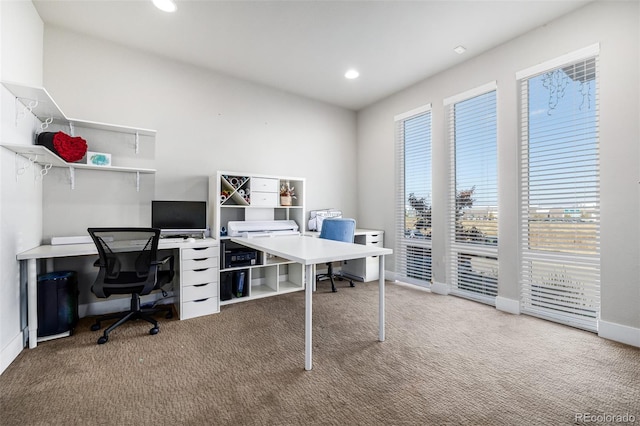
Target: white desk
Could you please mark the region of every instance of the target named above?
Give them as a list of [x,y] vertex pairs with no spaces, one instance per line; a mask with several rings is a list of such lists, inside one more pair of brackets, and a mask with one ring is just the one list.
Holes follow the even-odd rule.
[[[97,256],[98,253],[94,243],[87,244],[47,245],[42,245],[26,251],[17,254],[17,260],[27,262],[27,298],[28,314],[29,348],[36,348],[38,339],[37,332],[38,319],[37,314],[37,259],[47,259],[47,270],[53,270],[53,259],[63,257],[72,257],[92,255]],[[213,239],[196,240],[196,242],[188,243],[180,239],[168,239],[161,241],[158,247],[160,249],[193,248],[210,246],[218,242]]]
[[392,253],[391,249],[380,247],[353,244],[304,236],[281,236],[279,237],[251,238],[230,238],[235,242],[254,249],[267,252],[299,263],[305,266],[305,370],[312,370],[312,299],[313,287],[312,282],[314,278],[312,269],[314,264],[355,259],[379,255],[379,341],[385,341],[384,294],[384,256]]
[[[366,258],[354,259],[349,262],[343,262],[341,266],[341,272],[346,277],[364,282],[375,281],[379,279],[378,268],[378,257],[368,257]],[[384,231],[371,229],[355,228],[354,241],[356,244],[371,245],[379,247],[383,247],[384,243]],[[304,235],[310,235],[319,238],[320,232],[314,231],[307,231]]]

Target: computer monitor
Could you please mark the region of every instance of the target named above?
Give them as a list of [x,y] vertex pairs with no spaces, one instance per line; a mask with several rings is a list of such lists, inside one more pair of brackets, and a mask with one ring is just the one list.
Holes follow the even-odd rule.
[[167,235],[182,234],[204,234],[206,227],[206,201],[164,201],[152,200],[152,214],[151,223],[152,227],[161,229],[162,233]]

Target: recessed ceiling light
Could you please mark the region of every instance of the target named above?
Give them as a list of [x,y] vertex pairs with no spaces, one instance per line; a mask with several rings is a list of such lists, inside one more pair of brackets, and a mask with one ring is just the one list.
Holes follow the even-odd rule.
[[175,2],[172,0],[152,0],[154,5],[159,9],[166,12],[174,12],[177,10],[177,6]]
[[460,45],[452,49],[458,54],[463,54],[466,50],[466,48]]
[[358,71],[354,69],[349,69],[345,74],[345,78],[350,79],[355,79],[359,77],[359,73]]

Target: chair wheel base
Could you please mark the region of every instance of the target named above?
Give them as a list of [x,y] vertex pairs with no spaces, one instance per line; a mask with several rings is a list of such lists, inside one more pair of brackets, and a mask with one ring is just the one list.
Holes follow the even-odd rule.
[[103,344],[107,343],[108,339],[108,336],[101,336],[97,341],[98,344]]
[[158,334],[159,330],[159,328],[158,327],[154,327],[150,329],[149,334],[152,335]]

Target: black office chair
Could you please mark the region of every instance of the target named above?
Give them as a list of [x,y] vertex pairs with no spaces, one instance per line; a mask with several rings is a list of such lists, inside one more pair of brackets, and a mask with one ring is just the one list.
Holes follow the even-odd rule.
[[[323,238],[338,241],[353,243],[354,241],[356,223],[354,219],[348,218],[326,218],[322,223],[320,238]],[[328,269],[326,274],[318,274],[315,279],[318,281],[329,279],[332,285],[332,292],[336,292],[337,290],[335,286],[334,278],[341,280],[345,278],[341,273],[337,274],[333,272],[333,263],[326,263]],[[351,287],[355,287],[352,279],[348,278]]]
[[[96,279],[91,289],[98,298],[106,298],[115,294],[131,294],[130,311],[107,315],[98,318],[91,328],[94,332],[101,328],[101,322],[113,319],[118,319],[104,331],[103,335],[98,340],[97,344],[103,344],[108,341],[109,333],[117,327],[130,320],[139,319],[145,320],[153,325],[149,332],[153,335],[159,333],[158,322],[150,316],[164,310],[166,318],[171,318],[173,314],[171,305],[163,305],[150,309],[142,309],[140,303],[140,296],[146,295],[172,281],[174,274],[174,261],[173,256],[168,256],[161,260],[157,260],[157,256],[160,233],[160,229],[154,228],[89,228],[88,230],[98,250],[99,258],[94,265],[100,268]],[[169,270],[161,270],[160,266],[168,264]]]

